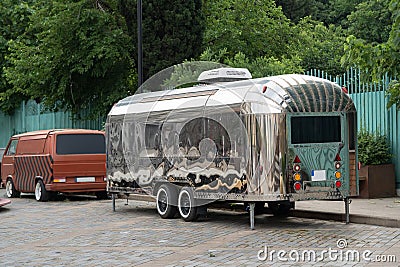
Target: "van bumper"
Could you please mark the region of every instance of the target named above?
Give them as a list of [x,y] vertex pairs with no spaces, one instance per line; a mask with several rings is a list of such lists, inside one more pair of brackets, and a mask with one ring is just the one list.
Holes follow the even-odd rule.
[[106,182],[91,182],[89,183],[58,183],[46,184],[45,186],[47,191],[53,191],[65,193],[70,193],[89,192],[106,191]]

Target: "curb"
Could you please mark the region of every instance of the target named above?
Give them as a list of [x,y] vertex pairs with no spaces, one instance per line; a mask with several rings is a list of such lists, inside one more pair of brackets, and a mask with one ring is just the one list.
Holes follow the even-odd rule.
[[[364,224],[380,226],[389,227],[400,228],[400,220],[396,219],[380,217],[374,217],[362,215],[350,214],[350,223]],[[344,222],[347,220],[345,214],[338,213],[324,212],[313,211],[303,210],[294,210],[290,212],[290,216],[302,218],[316,219],[325,220],[330,220]]]

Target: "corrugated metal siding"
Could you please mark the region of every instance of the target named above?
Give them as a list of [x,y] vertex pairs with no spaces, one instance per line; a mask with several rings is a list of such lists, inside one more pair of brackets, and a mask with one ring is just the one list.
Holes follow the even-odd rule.
[[400,190],[400,163],[399,159],[400,147],[400,134],[399,130],[400,120],[400,112],[395,107],[387,108],[388,98],[385,94],[391,79],[386,76],[382,78],[382,80],[376,83],[367,83],[360,81],[360,70],[351,68],[345,74],[338,76],[331,76],[317,70],[313,70],[306,73],[306,74],[327,79],[347,88],[350,96],[353,100],[357,110],[358,130],[365,129],[371,132],[378,132],[382,134],[386,134],[390,143],[391,149],[393,156],[392,162],[395,164],[396,178],[396,188]]
[[[99,118],[95,120],[72,120],[71,112],[65,112],[61,111],[57,112],[47,112],[42,110],[42,106],[31,99],[28,103],[23,102],[20,108],[15,111],[13,115],[9,116],[0,112],[0,147],[5,147],[7,144],[9,139],[12,135],[31,131],[49,129],[75,128],[90,129],[101,129],[105,118]],[[81,115],[85,115],[87,112],[83,111]]]

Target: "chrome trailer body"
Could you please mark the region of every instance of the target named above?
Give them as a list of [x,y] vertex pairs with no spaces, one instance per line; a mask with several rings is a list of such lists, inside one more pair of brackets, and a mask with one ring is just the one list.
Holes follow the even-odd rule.
[[241,81],[207,85],[134,95],[118,102],[109,113],[106,126],[107,144],[107,167],[108,191],[114,196],[125,197],[144,194],[155,197],[161,185],[167,183],[193,188],[193,198],[201,200],[220,200],[244,202],[275,202],[320,199],[344,200],[348,209],[348,197],[358,194],[356,139],[355,107],[348,95],[344,93],[338,85],[327,80],[309,76],[291,74]]

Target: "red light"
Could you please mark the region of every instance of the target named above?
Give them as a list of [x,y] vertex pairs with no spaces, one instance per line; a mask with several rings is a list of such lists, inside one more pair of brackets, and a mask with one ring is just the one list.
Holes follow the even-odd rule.
[[336,188],[340,188],[342,184],[340,181],[336,181],[335,186],[336,184]]
[[301,163],[301,162],[298,156],[296,154],[295,160],[294,158],[294,163]]
[[294,189],[297,191],[299,191],[301,188],[301,184],[298,182],[297,181],[294,185]]
[[335,161],[341,161],[341,159],[339,153],[338,153],[335,158]]
[[263,93],[265,93],[267,89],[267,86],[264,86],[262,90]]

